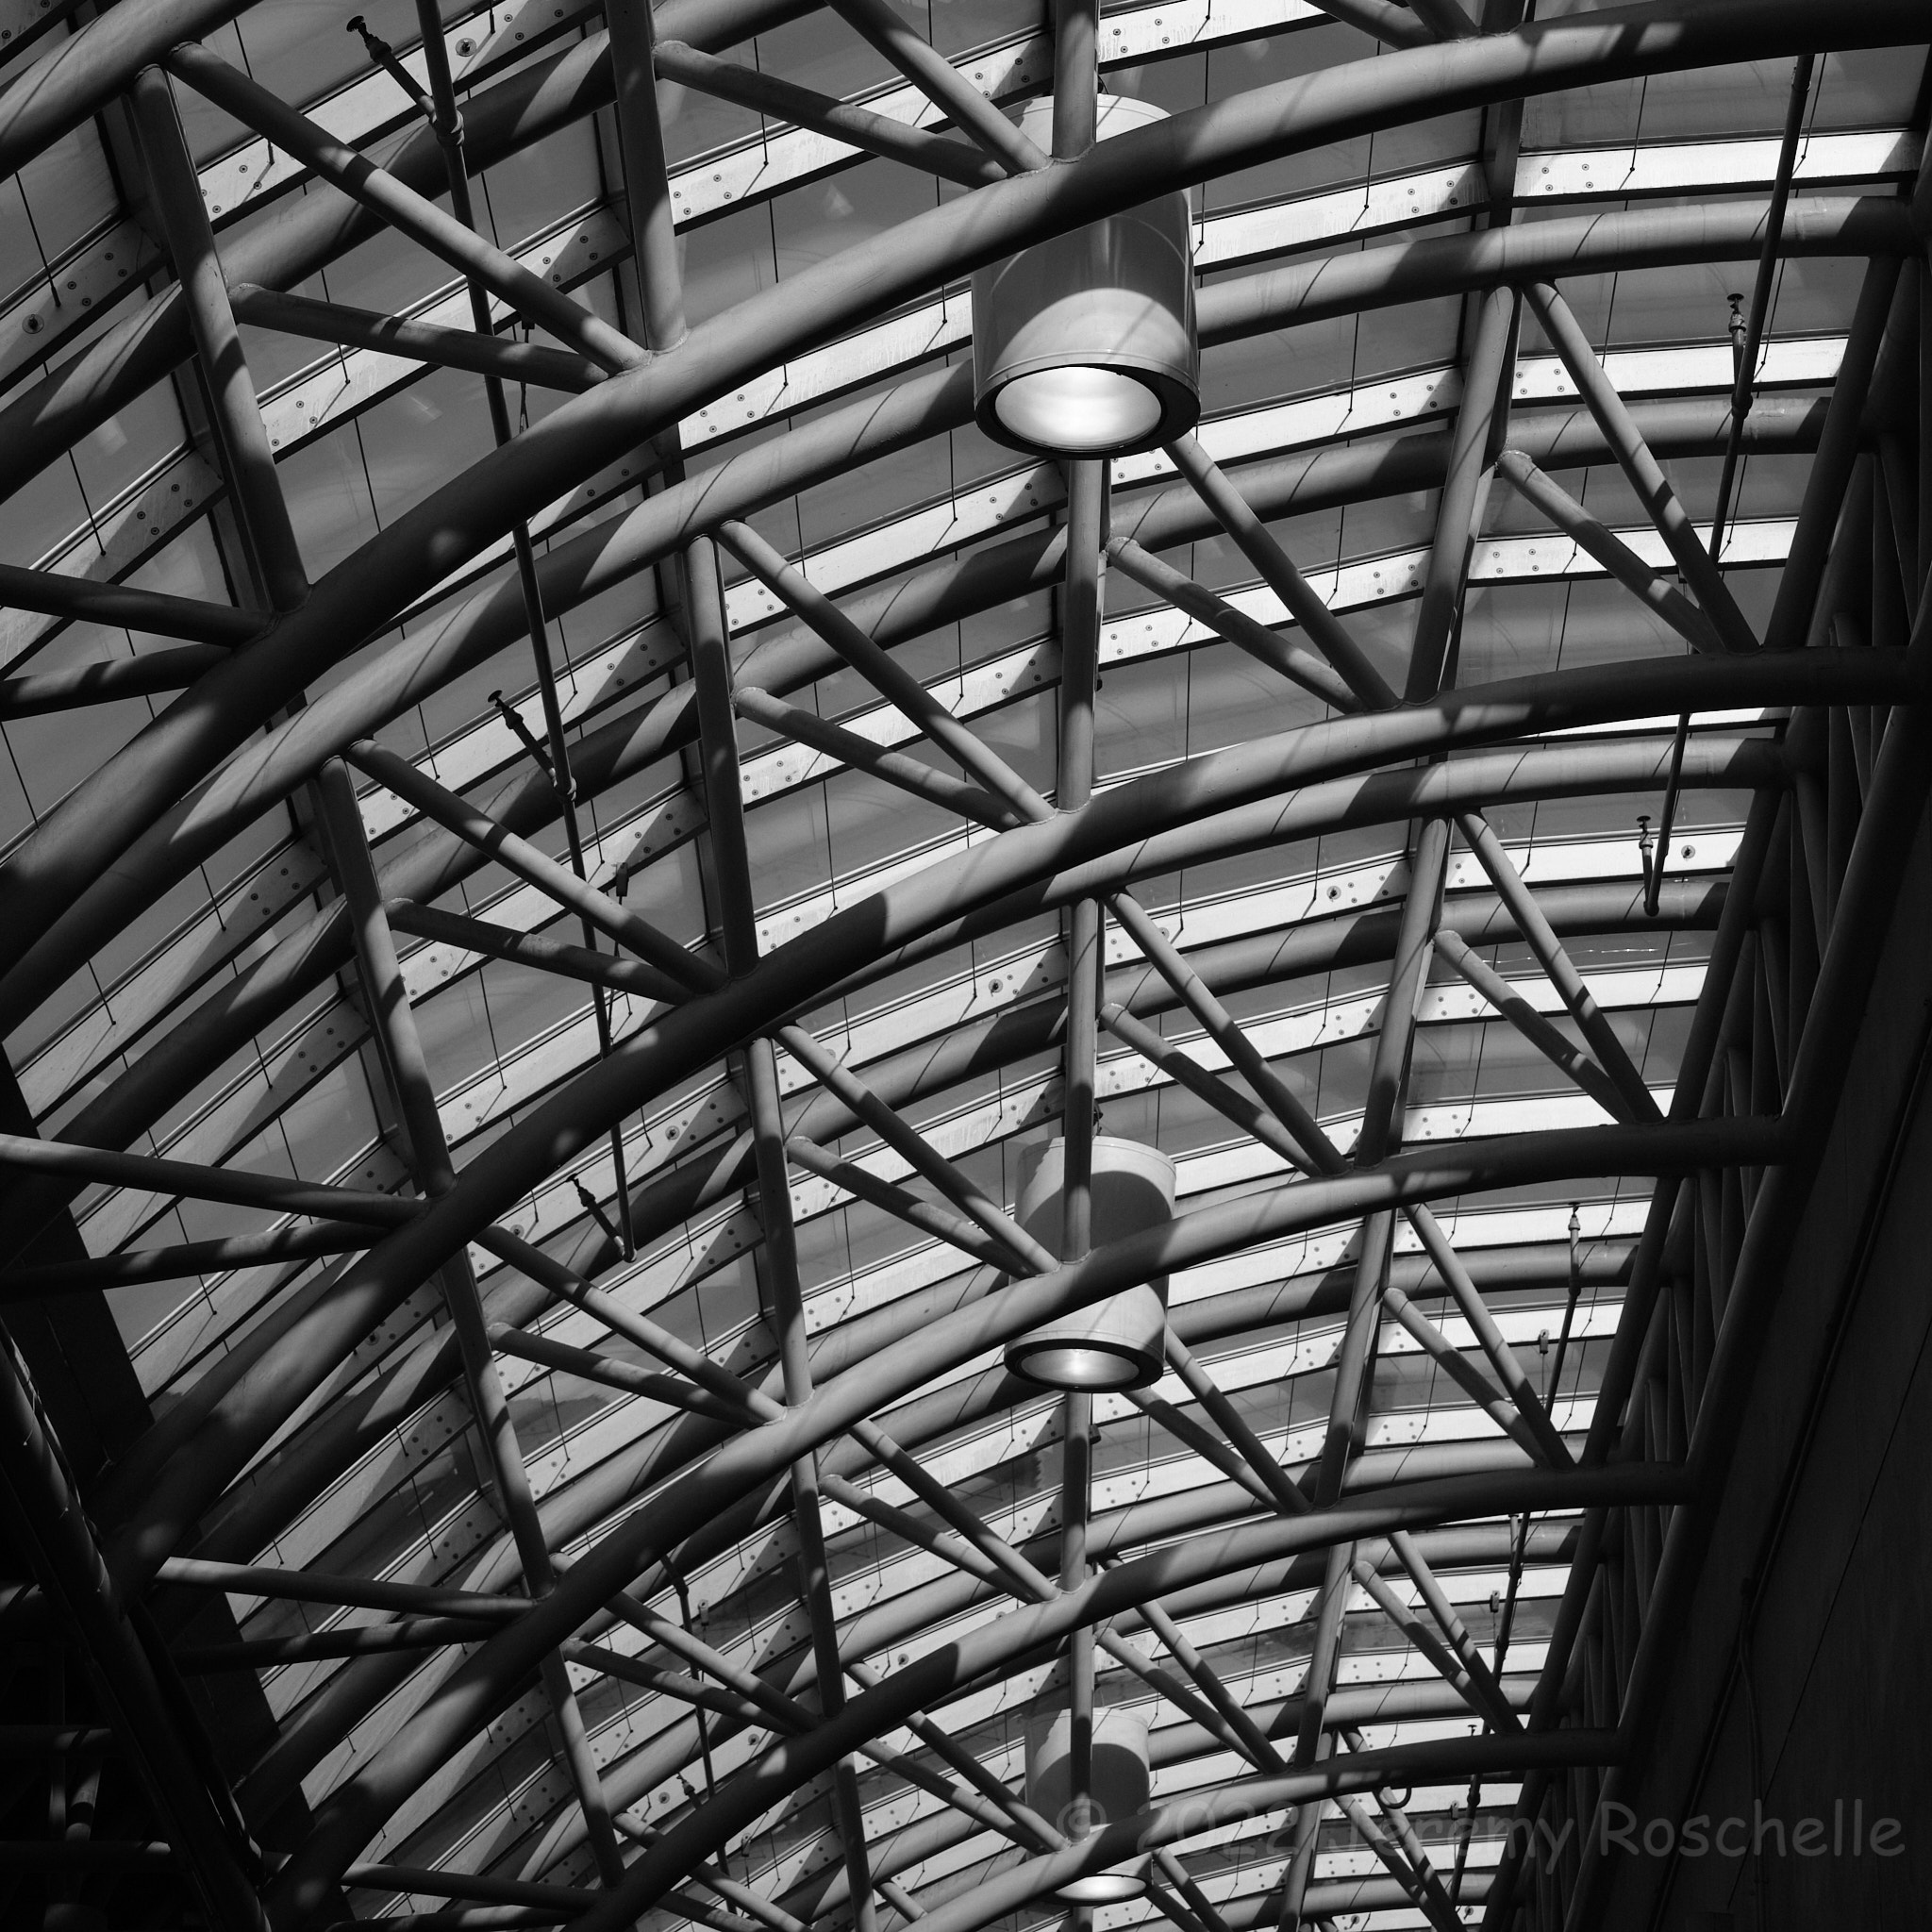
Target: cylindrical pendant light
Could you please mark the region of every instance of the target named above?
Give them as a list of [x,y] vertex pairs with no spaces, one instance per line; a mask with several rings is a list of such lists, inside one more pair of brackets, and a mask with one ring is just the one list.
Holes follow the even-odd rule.
[[[1057,1390],[1114,1391],[1150,1386],[1163,1374],[1167,1281],[1165,1275],[1055,1318],[1007,1343],[1006,1360],[1012,1373],[1039,1386]],[[1096,1136],[1092,1143],[1091,1239],[1096,1246],[1161,1224],[1172,1217],[1175,1177],[1173,1162],[1153,1147],[1115,1137]],[[1024,1168],[1016,1217],[1030,1235],[1056,1253],[1058,1248],[1064,1173],[1064,1141],[1056,1138],[1038,1150],[1030,1170]]]
[[[1074,1840],[1148,1810],[1151,1791],[1147,1725],[1141,1718],[1117,1707],[1102,1707],[1092,1713],[1091,1794],[1084,1805],[1076,1800],[1072,1782],[1072,1714],[1063,1711],[1028,1728],[1026,1739],[1026,1793],[1028,1806]],[[1076,1878],[1052,1894],[1060,1904],[1087,1906],[1108,1905],[1142,1896],[1150,1856],[1142,1854],[1119,1865]]]
[[[1028,249],[976,273],[972,283],[976,416],[982,429],[998,441],[1036,454],[1059,457],[1108,457],[1158,447],[1192,429],[1200,413],[1190,207],[1185,192],[1178,191]],[[1098,101],[1098,141],[1165,116],[1152,104],[1108,94]],[[1053,107],[1050,97],[1028,104],[1020,126],[1039,146],[1050,147]]]

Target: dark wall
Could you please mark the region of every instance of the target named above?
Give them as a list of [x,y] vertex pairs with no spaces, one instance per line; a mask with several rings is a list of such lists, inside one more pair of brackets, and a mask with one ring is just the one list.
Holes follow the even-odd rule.
[[[1661,1718],[1631,1802],[1630,1838],[1651,1829],[1651,1850],[1617,1851],[1602,1925],[1613,1932],[1803,1932],[1932,1926],[1932,854],[1923,831],[1905,877],[1839,1117],[1765,1335],[1711,1549],[1660,1700]],[[1725,1844],[1748,1843],[1760,1818],[1757,1858],[1672,1852],[1688,1820],[1737,1818]]]

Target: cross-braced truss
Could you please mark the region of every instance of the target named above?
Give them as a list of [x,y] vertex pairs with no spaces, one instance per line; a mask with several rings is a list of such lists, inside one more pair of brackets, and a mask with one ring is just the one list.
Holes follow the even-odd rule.
[[[1146,1896],[1102,1911],[1104,1926],[1589,1925],[1604,1897],[1597,1815],[1641,1765],[1783,1255],[1807,1198],[1931,770],[1932,332],[1924,0],[1684,0],[1603,10],[1372,0],[908,9],[883,0],[582,0],[347,13],[238,0],[0,8],[0,154],[16,248],[0,341],[0,472],[10,497],[0,715],[17,779],[0,877],[0,1019],[9,1041],[0,1455],[9,1679],[0,1896],[51,1926],[699,1925],[735,1932],[1051,1924],[1070,1881],[1151,1850]],[[968,272],[1179,185],[1196,189],[1206,417],[1153,457],[1025,466],[973,431]],[[1166,1378],[1135,1395],[1053,1396],[1010,1377],[1000,1346],[1051,1315],[1161,1274],[1172,1281]],[[1129,1705],[1151,1725],[1153,1808],[1086,1830],[1025,1804],[1025,1724],[1065,1705]],[[1161,1146],[1179,1169],[1172,1224],[1094,1246],[1074,1197],[1095,1127]],[[1069,1142],[1067,1237],[1056,1255],[1012,1218],[1018,1151],[1054,1132]],[[1146,92],[1171,118],[1091,145],[1095,88]],[[1049,160],[1001,109],[1048,88],[1074,108]]]

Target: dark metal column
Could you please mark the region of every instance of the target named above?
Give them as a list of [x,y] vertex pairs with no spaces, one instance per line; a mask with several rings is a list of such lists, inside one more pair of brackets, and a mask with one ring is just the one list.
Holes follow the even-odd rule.
[[127,1750],[208,1922],[223,1932],[263,1932],[267,1923],[256,1892],[190,1750],[179,1736],[148,1656],[127,1620],[78,1498],[10,1342],[0,1337],[0,1514],[96,1680],[114,1732]]

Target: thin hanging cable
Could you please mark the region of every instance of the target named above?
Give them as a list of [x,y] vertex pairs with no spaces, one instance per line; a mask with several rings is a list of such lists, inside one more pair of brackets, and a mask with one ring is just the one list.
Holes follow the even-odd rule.
[[[548,760],[537,750],[533,735],[497,692],[492,694],[511,729],[550,779],[559,800],[570,862],[578,878],[588,878],[574,778],[528,525],[520,519],[512,527],[512,543],[549,744]],[[349,21],[347,30],[359,36],[372,60],[390,74],[423,112],[443,154],[453,215],[468,229],[476,227],[466,161],[464,125],[456,99],[441,23],[434,0],[416,0],[429,85],[426,91],[359,14]],[[621,1126],[612,1128],[609,1141],[614,1172],[620,1251],[626,1262],[635,1257],[635,1241]],[[503,383],[497,376],[485,375],[484,384],[494,444],[500,448],[512,438]],[[466,277],[474,325],[480,335],[495,334],[488,291],[473,277]],[[605,989],[593,984],[591,995],[600,1059],[611,1052],[612,1033]],[[587,920],[582,927],[585,946],[598,951],[599,938]]]
[[[1773,196],[1767,213],[1765,234],[1740,349],[1737,354],[1729,428],[1708,547],[1713,564],[1720,562],[1740,462],[1744,424],[1756,396],[1762,346],[1777,271],[1779,244],[1811,85],[1814,60],[1807,53],[1795,63]],[[1669,858],[1690,718],[1687,711],[1678,718],[1658,827],[1656,861],[1647,879],[1645,916],[1656,918]]]

